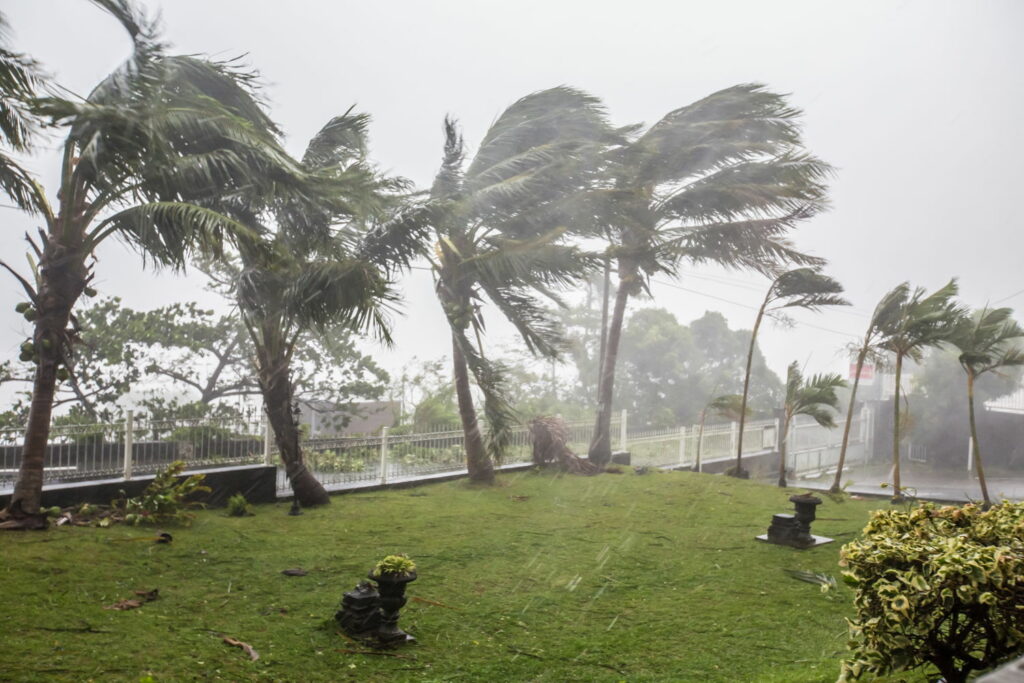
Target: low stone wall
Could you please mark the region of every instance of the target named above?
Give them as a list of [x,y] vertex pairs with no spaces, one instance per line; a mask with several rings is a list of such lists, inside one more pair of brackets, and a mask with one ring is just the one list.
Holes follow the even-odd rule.
[[[204,470],[198,472],[205,475],[204,484],[212,489],[211,493],[195,498],[213,508],[225,505],[228,498],[237,493],[242,493],[250,503],[268,503],[277,501],[276,480],[276,467],[261,465],[247,465]],[[64,507],[85,503],[96,504],[107,504],[123,495],[130,497],[139,496],[153,479],[153,475],[134,478],[130,480],[114,479],[55,484],[45,487],[41,498],[45,507],[57,506]],[[10,494],[0,495],[0,508],[5,507],[10,498]],[[195,473],[191,472],[181,478]]]

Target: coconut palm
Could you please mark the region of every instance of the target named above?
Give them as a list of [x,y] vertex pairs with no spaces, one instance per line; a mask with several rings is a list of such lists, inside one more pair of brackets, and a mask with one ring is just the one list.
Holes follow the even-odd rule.
[[[434,274],[436,292],[451,329],[456,396],[465,438],[467,468],[472,482],[493,482],[493,463],[505,447],[514,415],[504,396],[504,367],[486,358],[482,346],[484,323],[481,308],[486,298],[515,327],[530,352],[552,358],[560,352],[561,331],[542,306],[537,294],[559,301],[555,289],[581,280],[594,265],[593,259],[563,241],[564,234],[581,226],[577,218],[581,191],[588,186],[600,150],[614,138],[597,99],[565,86],[530,94],[511,105],[491,126],[472,160],[466,163],[465,146],[454,120],[446,120],[444,160],[430,191],[431,225],[438,243],[429,257]],[[483,396],[488,431],[486,441],[479,424],[471,390],[471,375]]]
[[851,353],[856,353],[855,374],[850,394],[840,451],[834,480],[829,492],[838,494],[841,490],[841,481],[849,440],[860,376],[866,361],[871,360],[877,369],[883,367],[886,361],[886,354],[878,344],[882,334],[882,328],[890,323],[897,310],[899,302],[906,298],[910,285],[905,281],[883,296],[875,308],[862,341],[855,346],[851,344]]
[[34,205],[32,198],[35,191],[31,176],[8,152],[24,153],[31,151],[33,139],[40,122],[29,104],[44,82],[37,63],[30,58],[8,48],[9,26],[4,16],[0,13],[0,145],[0,189],[12,199],[17,206],[32,212]]
[[991,502],[985,478],[975,418],[974,389],[977,378],[989,372],[997,372],[1003,368],[1024,366],[1024,328],[1011,318],[1012,310],[1008,308],[991,309],[986,306],[968,315],[961,316],[949,341],[960,350],[958,359],[966,374],[967,386],[969,424],[972,438],[972,455],[977,471],[985,507],[991,507]]
[[617,260],[619,281],[602,364],[597,416],[589,456],[597,463],[607,463],[611,454],[610,426],[615,369],[627,301],[648,288],[649,278],[658,273],[675,274],[681,263],[713,263],[774,275],[785,265],[822,265],[824,261],[799,252],[786,238],[788,231],[826,206],[826,181],[830,166],[802,151],[797,110],[762,85],[748,85],[730,87],[670,113],[648,129],[634,128],[627,142],[610,155],[604,186],[592,195],[595,206],[591,211],[604,221],[611,245],[608,253]]
[[900,418],[900,402],[902,366],[905,357],[920,362],[925,348],[940,346],[949,340],[963,311],[953,300],[958,291],[955,277],[943,287],[928,295],[923,288],[899,287],[895,290],[890,312],[880,326],[879,348],[892,354],[894,358],[895,374],[893,441],[893,504],[905,501],[901,486],[899,448],[901,427]]
[[700,472],[702,468],[702,449],[706,418],[710,412],[734,421],[738,419],[742,411],[746,411],[742,396],[738,394],[727,394],[716,396],[706,403],[700,412],[698,433],[697,438],[694,470]]
[[18,279],[30,300],[19,308],[34,325],[33,337],[23,349],[37,363],[21,468],[7,512],[9,526],[42,526],[46,522],[39,514],[43,468],[56,382],[73,367],[73,345],[77,337],[72,309],[94,277],[92,255],[101,243],[116,235],[156,264],[182,268],[188,255],[196,250],[218,253],[226,237],[247,241],[254,236],[240,223],[201,204],[210,197],[255,187],[274,198],[307,192],[307,183],[267,131],[274,128],[252,98],[252,77],[227,65],[194,57],[170,56],[158,38],[155,27],[126,0],[95,0],[119,22],[134,40],[132,57],[95,87],[84,101],[54,96],[33,101],[33,109],[69,131],[63,145],[59,188],[52,203],[39,183],[26,176],[27,194],[20,203],[24,209],[41,215],[45,228],[32,240],[33,278],[25,278],[3,263]]
[[849,305],[848,301],[838,296],[844,289],[838,281],[819,272],[813,268],[798,268],[783,273],[773,280],[758,311],[752,331],[745,370],[738,431],[736,461],[731,471],[731,475],[745,478],[746,474],[742,467],[743,439],[751,370],[758,331],[765,315],[778,315],[783,309],[798,308],[815,311],[825,306]]
[[368,161],[367,126],[370,117],[350,111],[329,121],[310,142],[299,166],[319,183],[323,195],[314,205],[302,201],[271,204],[259,193],[245,194],[241,200],[231,199],[217,207],[269,237],[264,249],[240,249],[237,266],[220,266],[220,281],[227,281],[237,301],[241,317],[254,346],[254,364],[275,441],[296,499],[305,507],[329,503],[327,492],[305,465],[296,415],[297,409],[291,362],[301,335],[311,329],[325,334],[331,329],[374,330],[383,341],[390,342],[386,313],[396,297],[388,274],[418,252],[422,223],[398,211],[403,181],[381,176]]
[[779,473],[778,485],[783,488],[787,486],[786,475],[786,457],[789,428],[795,416],[804,415],[811,417],[818,425],[828,428],[835,428],[834,416],[838,408],[837,389],[844,387],[846,383],[838,374],[832,373],[811,376],[805,380],[799,368],[798,363],[794,361],[787,369],[786,395],[783,408],[783,415],[781,423]]

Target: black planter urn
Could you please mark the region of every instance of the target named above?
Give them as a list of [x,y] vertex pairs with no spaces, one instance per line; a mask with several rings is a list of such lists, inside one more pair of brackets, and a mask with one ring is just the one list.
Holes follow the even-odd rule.
[[377,628],[376,636],[382,645],[389,647],[409,642],[414,642],[415,638],[399,628],[397,624],[401,608],[408,602],[405,594],[406,586],[417,578],[415,571],[400,574],[384,573],[375,576],[372,570],[368,577],[377,583],[379,596],[379,606],[380,622]]

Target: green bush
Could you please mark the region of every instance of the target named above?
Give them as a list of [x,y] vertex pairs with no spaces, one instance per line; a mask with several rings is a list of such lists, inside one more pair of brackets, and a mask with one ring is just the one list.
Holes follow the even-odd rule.
[[416,567],[415,563],[405,554],[400,554],[386,556],[376,564],[371,574],[376,577],[383,575],[407,575],[413,572]]
[[240,517],[249,516],[253,514],[251,506],[243,494],[239,492],[229,498],[227,502],[227,514],[230,516]]
[[313,451],[306,454],[307,465],[310,469],[321,472],[364,472],[368,458],[373,457],[373,453],[366,449],[352,449],[341,452],[327,450]]
[[1024,650],[1024,503],[1005,502],[986,511],[972,504],[961,507],[939,507],[927,503],[908,511],[894,509],[875,512],[861,539],[845,545],[841,552],[844,580],[856,589],[856,618],[849,620],[852,656],[843,665],[841,680],[868,678],[931,665],[949,683],[966,680],[971,671],[985,670]]
[[184,462],[176,461],[169,464],[165,470],[159,472],[140,497],[124,499],[114,502],[113,507],[118,509],[126,523],[138,525],[143,523],[158,524],[189,523],[194,516],[188,509],[202,504],[187,500],[195,494],[212,490],[201,483],[205,475],[197,474],[178,480],[185,467]]

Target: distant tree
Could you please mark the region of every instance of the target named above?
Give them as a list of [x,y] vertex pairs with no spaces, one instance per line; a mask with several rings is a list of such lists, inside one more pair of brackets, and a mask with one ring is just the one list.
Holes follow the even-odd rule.
[[794,361],[788,368],[787,374],[786,393],[779,443],[780,457],[778,486],[787,487],[786,474],[786,457],[789,428],[794,416],[803,415],[811,417],[820,427],[835,428],[834,414],[838,409],[837,389],[847,386],[845,382],[838,374],[813,375],[805,380],[799,368],[798,363]]
[[593,215],[601,216],[610,238],[609,253],[618,263],[618,286],[602,366],[597,415],[589,458],[600,465],[611,458],[611,421],[615,371],[628,299],[648,289],[649,278],[658,273],[674,274],[682,262],[700,263],[711,262],[773,275],[783,265],[822,265],[822,261],[797,251],[785,237],[789,230],[825,207],[827,165],[803,151],[797,119],[800,112],[786,103],[785,98],[759,85],[738,85],[715,93],[692,104],[673,111],[645,131],[635,127],[633,136],[608,160],[606,182],[594,196]]
[[[554,290],[583,280],[594,263],[581,250],[563,240],[568,228],[574,228],[580,214],[574,201],[589,184],[598,153],[613,136],[597,99],[564,86],[529,94],[507,108],[491,125],[473,159],[467,165],[464,142],[453,119],[446,120],[444,159],[430,191],[436,247],[429,257],[434,273],[435,288],[452,335],[452,357],[457,401],[465,438],[467,465],[470,481],[492,483],[494,478],[493,463],[506,445],[515,413],[507,398],[505,368],[485,356],[482,346],[484,326],[481,308],[486,298],[516,329],[530,353],[556,358],[564,344],[560,328],[542,307],[538,295],[560,301]],[[474,405],[470,376],[482,394],[488,430],[485,442]]]
[[839,457],[834,480],[829,492],[838,494],[841,490],[841,479],[845,461],[861,373],[867,359],[872,360],[876,368],[881,368],[885,362],[885,353],[879,345],[882,334],[882,328],[892,324],[892,317],[897,313],[900,301],[905,300],[908,294],[909,283],[902,283],[882,297],[874,311],[863,339],[854,351],[856,355],[854,380],[850,394]]
[[[655,427],[668,427],[697,422],[709,397],[725,393],[739,393],[743,383],[742,364],[749,348],[748,332],[731,330],[722,314],[710,312],[686,326],[679,323],[673,314],[663,309],[647,308],[633,312],[625,327],[620,353],[621,379],[616,390],[616,404],[630,411],[632,423]],[[752,360],[752,373],[756,379],[751,405],[757,410],[768,411],[782,398],[782,382],[766,366],[763,356],[755,344]]]
[[779,274],[772,282],[758,311],[751,334],[739,414],[736,462],[730,473],[734,476],[745,478],[746,474],[742,467],[742,452],[747,400],[749,389],[751,368],[757,335],[762,321],[765,315],[777,315],[784,309],[799,308],[816,311],[825,306],[849,305],[848,301],[838,296],[844,290],[839,282],[819,272],[813,268],[799,268]]
[[898,287],[894,292],[891,312],[880,327],[881,333],[879,347],[893,354],[895,359],[894,427],[893,432],[893,504],[905,501],[901,486],[899,448],[901,431],[900,412],[901,373],[904,359],[908,357],[916,361],[922,360],[924,349],[948,342],[963,311],[953,300],[958,291],[956,280],[952,279],[943,287],[929,295],[923,288]]
[[975,384],[978,378],[989,372],[997,373],[1000,369],[1024,366],[1024,330],[1012,317],[1012,310],[1008,308],[991,309],[986,306],[968,315],[963,315],[958,321],[949,341],[960,350],[958,361],[966,374],[969,422],[971,435],[973,460],[977,470],[985,508],[990,507],[992,503],[985,478],[975,414]]

